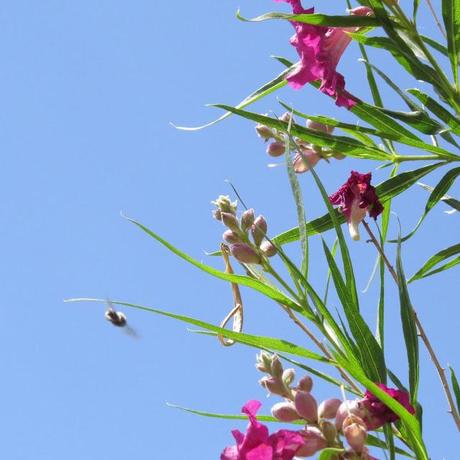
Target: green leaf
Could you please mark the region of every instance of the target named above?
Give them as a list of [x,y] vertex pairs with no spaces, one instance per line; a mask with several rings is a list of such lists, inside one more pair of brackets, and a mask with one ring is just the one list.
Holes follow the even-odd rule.
[[[309,119],[323,123],[327,125],[336,127],[354,134],[367,134],[394,141],[415,147],[425,151],[429,151],[437,154],[443,157],[447,155],[451,159],[452,154],[446,150],[413,138],[413,137],[402,136],[401,134],[397,134],[393,131],[389,132],[385,132],[370,128],[338,121],[332,118],[324,116],[314,116],[295,110],[286,103],[279,101],[282,106],[296,115],[306,119]],[[365,144],[368,145],[376,145],[374,144]],[[368,105],[367,108],[372,107]],[[379,109],[375,107],[373,108],[379,110]]]
[[142,224],[130,218],[126,218],[126,219],[141,229],[150,236],[159,242],[173,253],[205,272],[220,279],[241,285],[249,287],[267,296],[273,300],[289,307],[296,311],[305,312],[305,310],[293,300],[277,289],[260,281],[247,276],[226,273],[204,264],[194,259],[178,249]]
[[268,20],[279,19],[299,22],[316,25],[336,27],[370,27],[379,26],[379,22],[375,18],[367,16],[358,16],[354,15],[344,16],[317,14],[289,14],[277,12],[269,12],[251,19],[242,17],[238,9],[237,14],[237,18],[246,22],[260,22]]
[[433,270],[432,269],[447,259],[455,255],[460,254],[460,244],[456,244],[438,252],[427,260],[423,266],[410,278],[409,283],[413,281],[421,279],[446,270],[460,263],[460,257],[456,257],[448,263],[440,266]]
[[[206,330],[214,332],[242,344],[264,349],[268,349],[290,354],[296,356],[327,363],[331,363],[331,360],[311,351],[285,340],[269,337],[259,336],[236,332],[228,329],[222,328],[206,322],[186,316],[172,313],[136,304],[119,301],[112,301],[113,304],[142,310],[171,318],[200,327]],[[67,302],[98,302],[102,303],[107,302],[103,299],[87,298],[77,298],[73,299],[68,299]]]
[[414,235],[421,225],[428,214],[433,208],[443,197],[451,187],[456,179],[460,174],[460,167],[456,167],[448,171],[442,178],[433,190],[430,195],[426,204],[425,209],[423,214],[420,218],[414,229],[407,235],[400,241],[405,241]]
[[382,350],[371,331],[356,307],[333,257],[324,241],[323,242],[323,247],[338,296],[341,302],[352,334],[355,340],[360,357],[361,366],[365,371],[367,376],[374,381],[386,383],[386,366]]
[[[389,447],[386,442],[385,442],[381,440],[375,436],[369,433],[368,434],[368,438],[367,436],[366,444],[370,446],[376,447],[387,450]],[[413,455],[397,447],[395,447],[395,451],[396,453],[407,457],[414,458],[415,458]]]
[[453,368],[449,365],[449,370],[450,368],[452,387],[455,395],[456,401],[457,409],[460,413],[460,388],[458,380],[455,372]]
[[[398,195],[406,190],[424,176],[446,163],[436,163],[431,165],[426,166],[413,170],[402,173],[383,182],[376,186],[376,192],[380,200],[384,205],[387,200]],[[307,229],[309,236],[316,234],[322,233],[333,228],[333,222],[330,214],[326,214],[321,217],[307,223]],[[299,229],[296,227],[285,232],[271,239],[278,245],[283,245],[292,242],[297,241],[299,237]],[[335,215],[341,224],[345,221],[343,215],[336,209]]]
[[459,89],[459,77],[458,73],[460,50],[460,0],[442,0],[442,11],[447,37],[447,43],[448,51],[455,83],[458,91]]
[[[458,200],[449,195],[445,194],[441,199],[441,201],[445,202],[447,204],[451,207],[456,211],[460,211],[460,200]],[[419,182],[416,184],[420,186],[431,193],[434,189],[434,187]]]
[[429,37],[420,34],[420,38],[427,44],[437,51],[444,55],[444,56],[448,57],[448,51],[446,47],[438,42]]
[[308,235],[306,227],[306,223],[304,203],[301,190],[293,164],[291,156],[290,141],[290,132],[292,124],[292,116],[288,125],[288,131],[289,135],[285,137],[285,156],[287,172],[296,207],[298,224],[299,225],[300,239],[302,251],[302,255],[301,270],[305,277],[305,279],[308,279],[309,252],[308,239]]
[[346,450],[342,448],[332,448],[328,447],[330,448],[326,448],[321,451],[318,457],[318,460],[327,460],[336,459],[338,454],[343,454]]
[[452,114],[434,99],[428,95],[417,88],[413,88],[408,90],[408,92],[418,98],[424,105],[428,109],[450,127],[452,131],[457,134],[460,134],[460,123],[459,119]]
[[[276,77],[263,85],[240,102],[236,107],[239,108],[243,108],[257,101],[283,87],[287,85],[286,75],[292,70],[292,66],[282,72]],[[197,131],[211,126],[227,118],[233,114],[231,112],[227,112],[218,118],[210,122],[200,126],[192,127],[177,126],[173,125],[175,127],[180,130],[191,131]]]
[[[340,152],[346,155],[358,158],[363,158],[375,160],[390,160],[391,158],[389,154],[383,150],[370,147],[352,138],[341,136],[335,136],[322,132],[309,129],[296,124],[292,124],[291,129],[291,135],[315,145],[327,147]],[[288,124],[283,121],[255,113],[246,111],[230,106],[217,103],[216,107],[229,111],[242,117],[265,125],[283,132],[287,133],[288,129]]]
[[419,382],[419,352],[417,328],[414,317],[414,311],[410,299],[406,280],[403,269],[401,255],[401,242],[398,243],[396,266],[398,278],[398,282],[400,302],[400,312],[409,368],[409,384],[411,400],[412,405],[415,407],[417,403],[417,397]]

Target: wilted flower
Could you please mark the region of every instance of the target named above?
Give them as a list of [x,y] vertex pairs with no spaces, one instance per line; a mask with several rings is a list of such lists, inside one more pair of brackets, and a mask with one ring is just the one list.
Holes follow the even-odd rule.
[[378,198],[374,188],[370,183],[372,177],[371,173],[361,174],[355,171],[351,171],[351,175],[345,184],[341,186],[337,192],[329,196],[329,200],[332,204],[340,206],[340,210],[345,216],[349,226],[350,235],[353,240],[359,240],[360,237],[358,227],[361,222],[364,218],[367,212],[369,216],[375,219],[384,209]]
[[[320,80],[321,82],[320,90],[336,99],[336,105],[351,108],[356,104],[356,100],[345,90],[345,80],[342,74],[336,71],[338,63],[347,46],[351,41],[351,37],[345,32],[356,32],[360,28],[335,28],[290,21],[295,29],[295,34],[291,39],[291,43],[296,49],[300,57],[300,61],[294,70],[288,74],[287,79],[291,87],[297,89],[310,82]],[[274,0],[278,1],[284,1],[291,4],[294,14],[314,14],[314,8],[304,9],[301,4],[301,0]],[[359,7],[350,11],[351,14],[362,15],[372,14],[372,9],[363,7]]]
[[[389,408],[372,393],[368,389],[365,393],[364,397],[360,402],[361,406],[365,409],[366,415],[364,419],[369,430],[374,430],[381,427],[386,423],[391,423],[398,420],[400,417]],[[405,391],[389,388],[383,384],[378,384],[378,386],[390,396],[397,401],[404,407],[405,407],[410,414],[415,414],[415,409],[410,403],[409,394]]]
[[225,448],[220,457],[221,460],[292,460],[298,450],[304,443],[304,438],[297,432],[286,430],[280,430],[270,435],[267,427],[257,421],[256,414],[262,404],[258,401],[253,400],[246,403],[241,410],[249,417],[249,422],[245,435],[238,430],[233,430],[232,433],[236,441],[236,445]]

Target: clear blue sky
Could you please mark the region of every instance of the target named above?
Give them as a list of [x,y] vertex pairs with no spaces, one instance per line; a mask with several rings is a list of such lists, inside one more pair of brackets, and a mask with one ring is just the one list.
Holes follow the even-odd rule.
[[[89,296],[121,299],[195,316],[218,324],[232,305],[229,286],[184,264],[119,216],[121,211],[148,225],[200,260],[220,243],[222,227],[211,218],[211,199],[230,190],[224,179],[232,179],[250,206],[266,216],[272,236],[295,225],[295,212],[283,168],[267,169],[268,158],[250,123],[234,118],[201,133],[183,133],[168,124],[201,124],[220,113],[203,105],[209,102],[235,103],[281,70],[270,54],[296,57],[287,39],[293,34],[288,23],[246,24],[233,18],[238,6],[249,16],[284,7],[269,0],[239,1],[166,2],[105,0],[16,1],[3,3],[0,13],[0,146],[1,236],[0,240],[2,292],[0,306],[0,453],[10,460],[109,460],[133,459],[216,460],[224,446],[232,443],[230,428],[238,424],[197,417],[166,407],[165,402],[216,412],[237,413],[248,399],[261,399],[266,413],[275,399],[267,400],[253,365],[255,351],[238,346],[224,350],[214,339],[189,333],[185,324],[133,310],[126,313],[141,337],[135,341],[103,320],[104,307],[96,304],[63,304],[63,298]],[[412,287],[412,297],[443,362],[460,367],[458,347],[453,345],[458,332],[458,269]],[[424,353],[422,397],[425,408],[425,427],[433,460],[458,458],[453,424],[445,414],[446,406],[438,380]],[[458,216],[447,216],[442,205],[434,209],[420,233],[404,247],[406,271],[412,274],[432,253],[458,241]],[[246,331],[303,341],[284,316],[265,299],[245,290]],[[344,110],[337,110],[326,97],[307,87],[299,93],[286,88],[278,96],[307,112],[351,118]],[[397,295],[389,298],[387,321],[395,324],[387,338],[391,367],[397,370],[404,368],[404,350],[399,336]],[[330,192],[344,181],[350,169],[371,170],[377,165],[346,160],[317,168]],[[394,204],[405,230],[411,229],[424,207],[425,192],[415,188],[407,197]],[[351,91],[368,99],[357,51],[353,45],[340,65]],[[360,287],[364,289],[375,258],[372,248],[363,241],[351,245]],[[310,218],[325,212],[307,174],[301,177]],[[404,89],[414,85],[381,53],[377,59]],[[322,286],[326,270],[315,238],[313,279]],[[376,284],[363,296],[362,304],[373,319],[378,288]],[[253,107],[260,112],[281,111],[274,96]],[[344,2],[317,2],[318,10],[343,13]],[[338,396],[337,389],[318,382],[314,393],[320,397]],[[405,107],[389,93],[385,99],[394,109]],[[422,14],[426,32],[433,30],[432,23]],[[213,258],[210,262],[220,268],[223,262]],[[385,172],[376,174],[376,183],[383,179]],[[436,175],[424,181],[434,184]]]

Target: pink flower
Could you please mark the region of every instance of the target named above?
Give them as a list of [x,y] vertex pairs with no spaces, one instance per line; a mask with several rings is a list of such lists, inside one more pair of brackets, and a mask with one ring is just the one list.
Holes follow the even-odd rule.
[[329,200],[332,204],[340,206],[340,210],[344,214],[349,225],[350,234],[353,240],[359,240],[359,235],[358,226],[364,218],[366,214],[375,219],[384,209],[378,198],[374,188],[370,183],[372,177],[371,173],[361,174],[355,171],[351,171],[351,175],[345,184],[341,186],[337,192],[329,196]]
[[[291,87],[298,89],[310,82],[320,80],[321,84],[320,89],[323,93],[335,98],[337,106],[352,108],[357,102],[355,98],[345,90],[345,80],[343,75],[335,70],[341,57],[351,40],[346,32],[356,32],[359,27],[343,28],[335,28],[308,24],[295,21],[291,21],[296,33],[290,41],[299,54],[300,60],[295,69],[288,74],[287,79]],[[314,14],[314,8],[304,9],[301,4],[301,0],[274,0],[278,2],[283,1],[291,4],[294,14]],[[358,7],[349,12],[361,16],[372,14],[372,9],[365,7]]]
[[[374,430],[381,427],[386,423],[391,423],[398,420],[399,416],[395,413],[382,402],[372,393],[370,391],[366,391],[364,397],[360,402],[361,406],[365,409],[366,413],[365,421],[369,430]],[[409,413],[415,414],[415,409],[410,403],[409,395],[407,392],[390,388],[383,384],[378,384],[378,386],[390,396],[406,408]]]
[[303,437],[299,433],[287,430],[280,430],[270,435],[267,427],[258,422],[255,415],[261,406],[259,401],[251,400],[242,407],[242,412],[248,415],[249,422],[245,435],[237,430],[233,430],[232,432],[237,444],[233,446],[225,448],[220,457],[221,460],[292,460],[298,450],[304,443]]

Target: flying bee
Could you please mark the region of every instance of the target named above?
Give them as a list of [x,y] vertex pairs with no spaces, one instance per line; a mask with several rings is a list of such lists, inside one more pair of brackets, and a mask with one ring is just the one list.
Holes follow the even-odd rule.
[[137,337],[136,331],[128,324],[126,315],[120,311],[116,311],[111,301],[107,299],[107,308],[105,312],[105,319],[115,326],[118,327],[123,328],[129,335],[133,337]]

